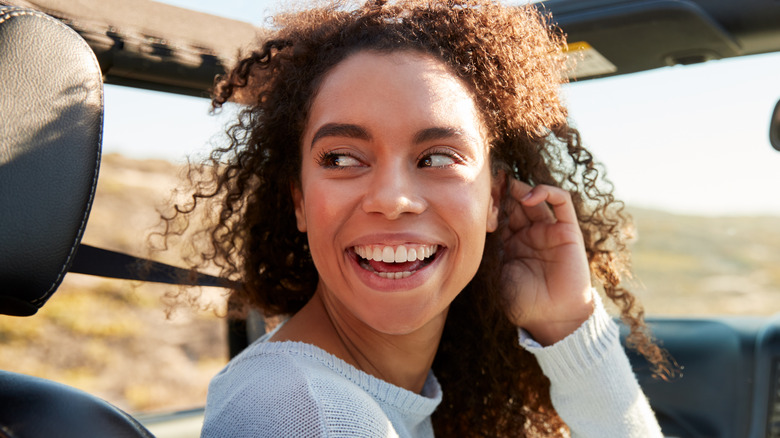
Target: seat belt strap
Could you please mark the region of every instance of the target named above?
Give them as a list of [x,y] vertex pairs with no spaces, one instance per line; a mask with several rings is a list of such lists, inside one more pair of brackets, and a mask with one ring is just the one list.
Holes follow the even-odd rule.
[[217,277],[134,256],[110,250],[103,249],[84,244],[80,244],[72,263],[69,272],[119,279],[135,280],[160,283],[198,286],[231,287],[239,287],[238,283]]

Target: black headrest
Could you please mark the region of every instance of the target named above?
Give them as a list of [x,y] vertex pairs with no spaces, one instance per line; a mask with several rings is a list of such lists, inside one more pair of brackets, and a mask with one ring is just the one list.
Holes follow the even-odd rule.
[[78,34],[59,21],[40,12],[12,7],[0,7],[0,157],[0,314],[24,316],[35,314],[56,289],[67,271],[83,233],[91,206],[98,174],[101,146],[103,107],[101,71],[92,50]]

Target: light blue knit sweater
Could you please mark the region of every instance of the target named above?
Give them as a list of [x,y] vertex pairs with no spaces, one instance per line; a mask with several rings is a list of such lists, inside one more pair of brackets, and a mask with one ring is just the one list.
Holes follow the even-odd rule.
[[[367,374],[315,346],[298,342],[267,342],[268,335],[254,343],[229,363],[210,383],[202,437],[228,438],[233,437],[434,437],[430,417],[441,400],[441,387],[431,372],[421,394],[413,393]],[[617,326],[604,310],[596,294],[596,305],[593,315],[573,334],[553,346],[542,348],[521,331],[521,344],[536,356],[544,372],[551,379],[551,396],[556,410],[570,428],[573,437],[660,437],[661,433],[654,416],[633,374],[619,341]]]

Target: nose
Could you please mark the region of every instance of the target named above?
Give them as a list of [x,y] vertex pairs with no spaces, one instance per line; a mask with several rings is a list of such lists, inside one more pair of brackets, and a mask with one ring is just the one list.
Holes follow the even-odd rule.
[[362,207],[366,213],[378,213],[391,220],[395,220],[406,214],[421,214],[426,208],[427,204],[422,194],[424,188],[415,177],[415,170],[402,164],[397,165],[375,166],[373,170],[374,175],[366,189],[366,194],[363,200]]

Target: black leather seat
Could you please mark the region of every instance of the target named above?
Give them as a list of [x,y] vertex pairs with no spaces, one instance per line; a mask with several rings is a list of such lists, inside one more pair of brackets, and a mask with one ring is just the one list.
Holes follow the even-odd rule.
[[[80,36],[57,20],[37,11],[0,6],[0,182],[0,315],[30,316],[34,314],[54,293],[71,264],[86,225],[96,186],[100,159],[103,108],[101,71],[92,51]],[[153,437],[150,433],[133,418],[102,400],[67,386],[22,374],[0,371],[0,437]]]
[[4,6],[0,11],[0,83],[2,87],[0,102],[0,224],[0,313],[19,316],[32,315],[47,301],[59,285],[69,266],[85,228],[96,185],[100,158],[102,127],[102,81],[100,69],[90,48],[75,32],[60,22],[40,12]]

